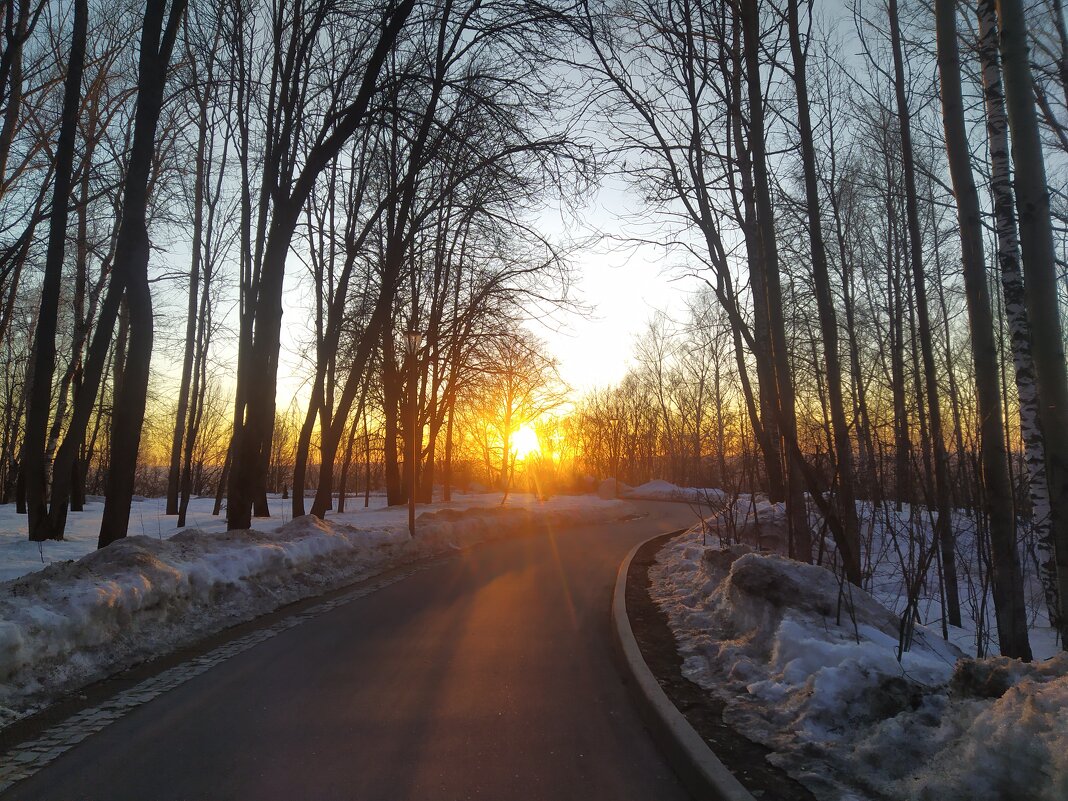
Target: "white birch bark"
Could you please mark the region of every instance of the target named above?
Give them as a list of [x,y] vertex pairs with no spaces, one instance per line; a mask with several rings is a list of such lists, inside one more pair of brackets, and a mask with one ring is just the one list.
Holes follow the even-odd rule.
[[979,52],[982,70],[991,168],[991,191],[993,198],[1000,274],[1010,335],[1016,385],[1018,394],[1021,436],[1024,444],[1033,527],[1039,559],[1040,576],[1052,626],[1059,630],[1060,611],[1049,488],[1047,482],[1045,448],[1038,395],[1031,349],[1031,336],[1025,301],[1013,191],[1007,119],[1000,67],[997,15],[995,0],[979,0],[977,8],[979,28]]

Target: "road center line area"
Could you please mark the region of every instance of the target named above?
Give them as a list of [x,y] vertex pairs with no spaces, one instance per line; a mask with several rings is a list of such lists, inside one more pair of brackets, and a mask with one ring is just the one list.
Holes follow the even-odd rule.
[[0,798],[5,799],[361,799],[682,799],[688,797],[644,730],[613,661],[608,609],[615,570],[631,546],[654,533],[676,529],[694,516],[683,504],[647,504],[651,517],[556,531],[542,530],[401,568],[246,633],[146,679],[64,719],[0,757]]

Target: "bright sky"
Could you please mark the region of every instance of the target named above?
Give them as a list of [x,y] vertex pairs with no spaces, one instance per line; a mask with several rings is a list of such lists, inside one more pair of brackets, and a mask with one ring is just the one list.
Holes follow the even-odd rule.
[[578,260],[579,281],[577,295],[593,308],[590,314],[570,314],[563,318],[559,330],[538,330],[560,362],[560,372],[565,381],[579,394],[588,389],[616,383],[626,373],[636,336],[643,330],[655,310],[663,310],[674,317],[682,308],[684,296],[683,284],[671,280],[664,264],[657,262],[654,249],[646,247],[632,253],[588,253]]
[[[577,254],[574,262],[576,275],[575,298],[591,308],[589,312],[561,315],[555,327],[537,326],[535,332],[546,340],[560,364],[561,375],[577,394],[618,382],[627,371],[636,336],[642,332],[655,311],[660,310],[673,317],[682,316],[687,293],[694,288],[694,281],[678,279],[677,259],[666,256],[663,248],[645,244],[638,246],[621,241],[629,234],[636,235],[627,219],[638,209],[639,202],[625,186],[610,179],[582,213],[584,228],[605,234],[602,244]],[[547,215],[542,219],[550,236],[555,226],[563,236],[565,229],[558,216]]]
[[[586,238],[597,231],[605,236],[601,243],[574,255],[575,281],[571,295],[586,307],[579,313],[559,313],[551,319],[531,322],[533,332],[544,340],[560,364],[560,374],[577,396],[595,387],[604,387],[618,382],[627,371],[636,339],[657,309],[677,319],[683,315],[687,293],[694,288],[694,280],[679,280],[677,258],[668,257],[662,248],[651,245],[636,246],[622,241],[629,235],[641,235],[632,220],[641,203],[623,184],[609,180],[581,213],[581,227],[564,219],[558,211],[548,210],[539,220],[545,234],[554,239]],[[294,399],[306,403],[311,366],[302,353],[312,339],[308,280],[305,266],[292,256],[287,262],[286,287],[283,297],[283,325],[277,408],[282,414]],[[158,315],[167,320],[184,321],[184,288],[159,298]],[[188,246],[183,243],[170,243],[166,266],[181,273],[188,269]],[[159,373],[177,376],[181,356],[154,358],[153,369]],[[176,323],[162,335],[175,355],[180,352],[179,338],[185,327]]]
[[[598,231],[606,235],[603,242],[574,256],[576,282],[571,295],[589,309],[579,313],[562,313],[529,325],[536,335],[544,339],[560,364],[560,374],[577,396],[593,388],[616,383],[626,374],[636,335],[640,334],[655,311],[660,310],[675,318],[682,315],[687,292],[694,287],[693,281],[678,280],[675,260],[665,257],[664,249],[649,245],[635,246],[618,241],[629,233],[626,217],[637,210],[637,201],[626,187],[609,181],[582,212],[583,230],[577,230],[554,211],[541,216],[544,233],[552,238],[583,237]],[[283,412],[293,397],[305,400],[310,364],[300,358],[300,343],[310,342],[311,334],[305,270],[292,256],[287,262],[286,291],[283,298],[283,351],[280,363],[278,409]]]

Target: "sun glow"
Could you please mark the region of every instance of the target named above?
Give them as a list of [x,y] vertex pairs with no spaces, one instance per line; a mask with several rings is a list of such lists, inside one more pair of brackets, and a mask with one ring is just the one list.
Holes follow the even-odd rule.
[[518,460],[522,460],[534,455],[540,454],[540,445],[536,432],[529,426],[524,424],[511,435],[511,450],[513,457]]

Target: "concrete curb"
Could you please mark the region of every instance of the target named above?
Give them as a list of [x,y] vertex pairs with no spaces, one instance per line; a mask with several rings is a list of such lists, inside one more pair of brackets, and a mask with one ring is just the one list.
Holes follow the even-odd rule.
[[664,535],[658,534],[636,545],[625,558],[617,575],[612,606],[613,632],[623,670],[637,702],[641,716],[661,749],[687,789],[695,799],[714,799],[718,801],[757,801],[715,755],[697,732],[668,698],[645,662],[632,630],[626,608],[626,590],[629,568],[636,553],[646,542]]

